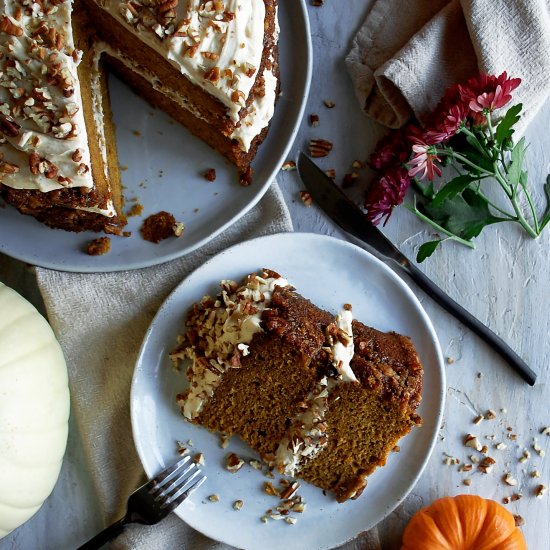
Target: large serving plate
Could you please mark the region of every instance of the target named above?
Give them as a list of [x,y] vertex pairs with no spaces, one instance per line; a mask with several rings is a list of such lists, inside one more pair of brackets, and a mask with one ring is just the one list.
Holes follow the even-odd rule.
[[[134,374],[131,399],[131,415],[135,444],[146,473],[151,476],[178,458],[176,441],[193,441],[192,452],[204,452],[207,482],[176,510],[176,514],[194,528],[210,537],[244,549],[312,550],[333,548],[372,527],[393,510],[411,490],[430,456],[440,424],[444,401],[445,384],[441,353],[435,332],[428,317],[408,286],[386,266],[363,249],[336,239],[318,235],[293,233],[263,237],[234,246],[211,259],[186,278],[167,299],[155,318],[145,337]],[[352,303],[355,317],[382,331],[392,330],[411,336],[424,366],[423,402],[419,410],[424,423],[400,442],[401,452],[390,455],[387,465],[374,473],[360,499],[340,504],[316,488],[305,483],[300,491],[308,506],[294,526],[281,521],[270,521],[266,526],[259,518],[279,502],[262,491],[265,475],[247,466],[234,475],[224,469],[224,458],[231,450],[243,457],[255,456],[248,447],[234,437],[227,449],[221,449],[218,437],[185,421],[176,405],[176,395],[186,387],[185,375],[172,369],[167,356],[182,331],[185,315],[191,305],[207,294],[217,294],[220,279],[240,279],[247,274],[264,267],[273,269],[285,277],[305,296],[321,307],[336,313],[346,303]],[[238,512],[231,507],[236,499],[244,500],[244,507]],[[213,493],[219,495],[220,501],[214,504],[206,498]]]
[[[129,218],[128,230],[132,232],[131,238],[111,238],[111,254],[99,257],[90,257],[84,251],[87,243],[98,235],[90,232],[76,234],[50,229],[28,216],[22,216],[12,207],[0,208],[0,252],[35,265],[68,271],[85,272],[130,270],[157,264],[182,256],[200,247],[233,223],[257,203],[264,194],[284,161],[301,121],[306,101],[311,73],[311,47],[305,0],[280,2],[279,17],[280,28],[280,61],[282,94],[277,103],[269,134],[253,163],[254,181],[250,187],[240,187],[236,169],[207,146],[161,112],[155,111],[116,78],[110,78],[110,91],[117,132],[117,142],[121,166],[127,169],[122,172],[127,207],[131,207],[133,198],[145,207],[142,216]],[[183,237],[168,239],[156,245],[141,239],[139,228],[144,217],[162,210],[167,210],[186,225]],[[202,174],[209,168],[216,169],[217,177],[214,183],[206,181]]]

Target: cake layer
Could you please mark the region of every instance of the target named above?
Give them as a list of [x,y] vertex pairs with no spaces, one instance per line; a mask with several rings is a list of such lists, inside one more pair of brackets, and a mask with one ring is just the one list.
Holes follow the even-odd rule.
[[[422,367],[410,338],[393,333],[383,333],[352,319],[351,306],[347,306],[336,317],[320,309],[298,294],[274,272],[267,271],[261,274],[249,276],[239,289],[236,283],[223,282],[222,293],[215,299],[207,297],[189,313],[182,341],[173,356],[175,361],[190,357],[192,364],[187,371],[191,388],[177,398],[185,418],[211,430],[238,435],[260,454],[263,460],[284,475],[297,476],[335,494],[339,501],[358,497],[366,484],[366,477],[384,462],[401,437],[421,421],[415,411],[421,401]],[[243,332],[240,327],[250,325],[256,328]]]

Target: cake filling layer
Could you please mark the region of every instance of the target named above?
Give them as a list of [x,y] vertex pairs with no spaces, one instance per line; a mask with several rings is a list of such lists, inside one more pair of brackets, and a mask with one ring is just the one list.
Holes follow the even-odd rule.
[[[248,114],[235,128],[229,138],[238,140],[241,151],[248,152],[254,139],[270,122],[274,112],[276,96],[277,80],[271,69],[266,68],[263,73],[264,83],[264,94],[254,98],[247,110]],[[151,72],[135,62],[129,57],[104,42],[98,42],[95,46],[95,50],[100,53],[104,53],[118,60],[149,83],[156,90],[165,95],[181,108],[191,112],[197,119],[208,122],[206,118],[197,108],[191,100],[177,91],[167,87]]]

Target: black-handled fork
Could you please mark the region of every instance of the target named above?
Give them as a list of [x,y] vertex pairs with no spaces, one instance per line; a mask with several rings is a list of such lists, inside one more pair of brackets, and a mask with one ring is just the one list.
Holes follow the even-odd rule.
[[79,548],[78,550],[96,550],[118,535],[123,531],[125,525],[132,522],[150,525],[158,523],[185,500],[191,492],[200,486],[207,478],[199,469],[195,462],[190,463],[191,457],[187,456],[162,471],[158,475],[140,487],[129,496],[126,515],[121,519],[108,527]]

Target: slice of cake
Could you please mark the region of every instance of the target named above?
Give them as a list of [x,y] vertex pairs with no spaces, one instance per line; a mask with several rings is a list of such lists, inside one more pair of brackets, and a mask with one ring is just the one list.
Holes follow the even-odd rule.
[[276,0],[131,0],[74,0],[42,0],[38,2],[23,0],[4,0],[0,21],[0,194],[9,204],[51,226],[74,231],[90,230],[120,233],[126,222],[121,210],[122,198],[114,131],[111,119],[104,65],[113,70],[155,107],[161,108],[238,167],[242,184],[250,185],[252,175],[250,164],[267,133],[279,87],[278,72]]
[[265,269],[262,273],[249,275],[241,285],[231,281],[221,281],[221,292],[216,298],[206,297],[188,312],[185,332],[171,357],[176,364],[185,359],[192,360],[187,372],[190,387],[177,397],[185,419],[216,432],[238,435],[260,454],[263,460],[284,475],[299,477],[335,494],[339,502],[358,497],[366,485],[366,477],[385,462],[398,440],[421,422],[416,410],[421,401],[422,367],[411,339],[394,333],[383,333],[354,320],[349,304],[336,317],[319,308],[295,292],[287,281],[274,272]]

